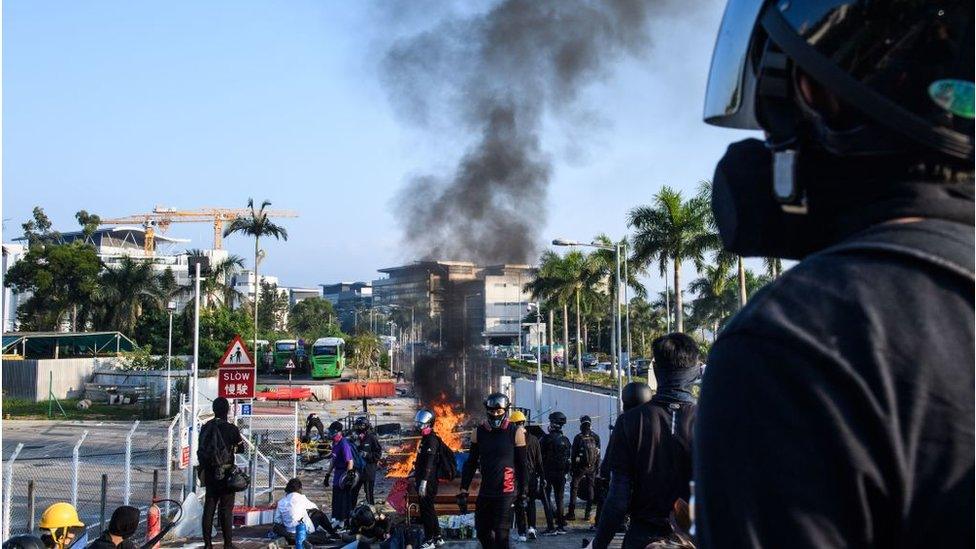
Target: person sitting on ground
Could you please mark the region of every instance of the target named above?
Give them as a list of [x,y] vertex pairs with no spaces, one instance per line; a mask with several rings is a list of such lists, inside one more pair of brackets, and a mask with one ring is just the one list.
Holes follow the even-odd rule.
[[139,524],[140,512],[137,508],[125,505],[117,508],[113,513],[107,530],[98,538],[89,545],[87,549],[135,549],[137,545],[129,539],[135,534]]
[[320,527],[326,532],[328,537],[339,538],[327,515],[322,511],[302,493],[303,486],[301,480],[297,478],[292,478],[286,483],[285,494],[277,503],[273,519],[272,531],[277,535],[286,539],[290,544],[294,544],[296,529],[299,523],[304,523],[310,538]]
[[87,532],[85,524],[79,520],[77,511],[73,505],[65,502],[60,502],[50,505],[43,513],[39,525],[41,532],[41,539],[45,546],[52,549],[64,549],[75,546],[84,548],[87,544]]
[[350,520],[351,532],[359,542],[359,548],[370,547],[375,544],[382,548],[388,545],[387,541],[390,537],[390,522],[385,514],[368,504],[361,504],[351,512]]

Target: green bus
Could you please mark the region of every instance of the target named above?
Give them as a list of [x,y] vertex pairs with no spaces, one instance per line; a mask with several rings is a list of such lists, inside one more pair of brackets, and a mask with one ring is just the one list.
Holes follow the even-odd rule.
[[296,370],[298,366],[296,355],[297,345],[297,341],[293,339],[287,339],[285,340],[278,340],[274,342],[273,355],[274,356],[273,369],[276,372],[286,372],[286,366],[290,358],[295,362]]
[[342,338],[334,337],[318,338],[312,346],[311,361],[311,375],[312,379],[334,378],[340,377],[345,366],[345,344]]

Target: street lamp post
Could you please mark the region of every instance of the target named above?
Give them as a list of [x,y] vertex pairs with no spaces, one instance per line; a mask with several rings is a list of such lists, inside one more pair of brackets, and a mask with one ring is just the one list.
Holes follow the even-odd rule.
[[627,366],[627,377],[628,383],[632,381],[632,376],[630,363],[633,359],[631,329],[630,321],[629,300],[628,290],[629,282],[629,273],[626,242],[622,246],[623,251],[624,285],[623,283],[626,335],[628,368]]
[[[535,309],[536,315],[536,327],[537,349],[536,357],[537,359],[537,367],[535,387],[535,401],[536,417],[541,417],[542,374],[541,365],[541,339],[542,335],[541,328],[541,305],[537,302],[530,302],[528,305],[529,310]],[[550,347],[550,356],[553,350]]]
[[394,347],[396,343],[394,334],[394,330],[396,323],[391,320],[388,323],[390,327],[390,332],[391,342],[389,354],[390,364],[390,372],[391,376],[394,376]]
[[193,461],[196,455],[198,434],[197,430],[198,414],[198,384],[199,362],[199,337],[201,264],[207,258],[195,258],[194,267],[195,271],[194,322],[193,362],[192,371],[191,396],[191,418],[189,426],[189,445],[190,461],[187,479],[188,492],[195,492],[196,474],[194,474]]
[[552,240],[554,246],[585,247],[614,251],[615,257],[615,289],[613,294],[614,306],[613,312],[614,314],[615,342],[613,351],[617,357],[618,412],[623,410],[622,397],[623,378],[621,368],[623,368],[623,347],[621,343],[620,297],[621,269],[621,243],[610,246],[596,242],[589,243],[561,238]]
[[165,409],[167,418],[171,416],[171,369],[172,347],[172,330],[173,314],[176,308],[176,301],[169,301],[167,305],[169,316],[168,339],[167,362],[166,389],[165,393],[166,403]]

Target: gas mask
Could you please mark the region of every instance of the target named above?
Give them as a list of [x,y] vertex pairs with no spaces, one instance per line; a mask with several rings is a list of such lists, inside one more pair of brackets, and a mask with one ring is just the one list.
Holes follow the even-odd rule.
[[558,424],[550,423],[548,430],[549,433],[561,433],[562,427],[562,426]]

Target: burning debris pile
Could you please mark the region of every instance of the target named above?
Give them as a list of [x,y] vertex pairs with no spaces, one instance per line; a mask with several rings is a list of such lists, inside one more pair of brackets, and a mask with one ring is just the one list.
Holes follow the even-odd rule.
[[[468,416],[460,412],[456,412],[453,406],[445,402],[440,402],[429,407],[435,413],[434,431],[443,441],[450,448],[456,452],[461,450],[464,438],[464,427]],[[410,442],[401,446],[395,453],[405,454],[407,459],[391,464],[388,469],[387,477],[396,478],[404,478],[408,476],[413,468],[420,442],[419,440]]]

